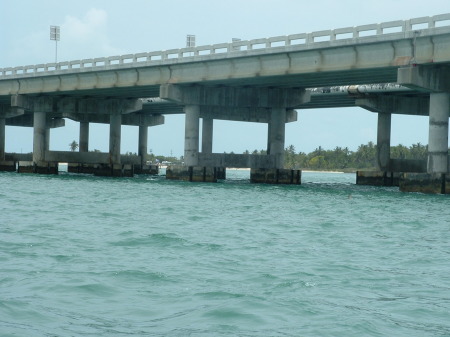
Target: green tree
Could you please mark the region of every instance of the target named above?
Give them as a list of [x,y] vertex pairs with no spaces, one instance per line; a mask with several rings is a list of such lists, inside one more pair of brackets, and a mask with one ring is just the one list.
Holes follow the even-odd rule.
[[71,151],[74,152],[79,148],[79,145],[78,144],[74,139],[69,145]]
[[409,148],[410,158],[413,159],[426,159],[428,150],[426,146],[422,145],[420,142],[416,144],[414,144]]
[[309,161],[309,167],[313,169],[326,169],[327,167],[327,163],[324,156],[319,156],[321,155],[313,157]]
[[296,156],[295,149],[294,145],[289,145],[285,150],[285,168],[292,169],[294,169],[296,166]]
[[391,158],[406,159],[408,159],[410,153],[409,149],[405,146],[401,144],[398,145],[393,147],[391,147]]

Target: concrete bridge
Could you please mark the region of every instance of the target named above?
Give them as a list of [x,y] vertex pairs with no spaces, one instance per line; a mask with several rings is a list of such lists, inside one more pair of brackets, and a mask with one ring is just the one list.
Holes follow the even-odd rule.
[[[448,123],[450,104],[450,14],[300,34],[155,52],[0,69],[0,161],[5,169],[27,158],[33,171],[51,171],[52,163],[61,162],[81,163],[77,167],[101,163],[108,174],[123,174],[126,164],[144,171],[148,127],[164,123],[164,113],[185,113],[185,165],[190,179],[198,167],[205,178],[206,168],[225,167],[251,167],[264,182],[299,182],[298,172],[283,172],[285,123],[296,120],[296,109],[316,108],[336,106],[360,106],[378,114],[378,166],[383,180],[393,172],[424,171],[425,175],[409,175],[411,182],[405,183],[405,188],[448,192]],[[269,123],[267,156],[212,154],[213,119],[222,119]],[[391,161],[389,156],[391,113],[429,115],[429,151],[427,163],[422,164]],[[49,151],[50,128],[64,126],[64,117],[80,122],[80,153]],[[34,130],[32,158],[5,153],[5,125],[33,126]],[[110,148],[107,154],[88,153],[89,123],[110,123]],[[127,162],[120,155],[120,128],[121,124],[139,126],[139,156]],[[199,118],[203,118],[202,146],[200,150]],[[364,91],[362,85],[379,89]],[[418,187],[416,178],[427,187]]]

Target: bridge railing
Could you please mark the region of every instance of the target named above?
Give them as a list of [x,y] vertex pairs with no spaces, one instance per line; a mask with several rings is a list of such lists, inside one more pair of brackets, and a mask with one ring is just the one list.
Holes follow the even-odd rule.
[[282,36],[224,43],[203,46],[133,54],[52,63],[4,68],[0,68],[0,79],[45,75],[50,75],[62,72],[100,70],[116,67],[135,67],[156,64],[178,62],[190,62],[201,56],[216,55],[226,57],[245,56],[237,52],[264,51],[269,51],[276,48],[284,48],[292,46],[296,46],[308,48],[321,47],[326,43],[333,43],[350,39],[359,39],[355,42],[364,42],[364,38],[394,34],[403,34],[403,36],[411,36],[411,32],[433,29],[444,27],[450,28],[450,13],[427,17],[415,18],[403,21],[395,21],[351,27]]

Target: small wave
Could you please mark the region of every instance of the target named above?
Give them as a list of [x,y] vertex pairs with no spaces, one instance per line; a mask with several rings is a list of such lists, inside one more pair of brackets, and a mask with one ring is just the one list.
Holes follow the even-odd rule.
[[203,292],[195,294],[197,296],[203,297],[206,299],[221,299],[238,298],[246,296],[245,294],[235,293],[228,292],[224,291],[211,291],[209,292]]
[[234,308],[219,308],[211,310],[204,313],[203,316],[212,319],[224,322],[228,322],[227,321],[235,323],[235,321],[244,321],[248,323],[259,324],[264,323],[264,320],[255,314],[251,313],[243,312],[242,310]]
[[86,284],[75,286],[74,288],[80,291],[97,296],[104,297],[108,297],[116,294],[116,292],[114,288],[102,284],[96,283],[89,283],[91,284]]
[[118,241],[110,242],[110,245],[115,246],[120,246],[131,247],[142,246],[161,245],[165,246],[175,244],[181,244],[185,243],[185,240],[172,233],[157,233],[153,234],[143,237],[136,237]]
[[146,281],[144,282],[153,281],[169,281],[170,279],[167,275],[161,272],[154,272],[134,270],[124,270],[122,271],[117,271],[112,273],[112,276],[121,278],[125,281],[130,282],[139,282]]

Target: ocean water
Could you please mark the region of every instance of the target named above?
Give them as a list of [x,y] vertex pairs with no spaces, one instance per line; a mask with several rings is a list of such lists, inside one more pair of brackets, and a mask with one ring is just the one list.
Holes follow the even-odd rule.
[[303,173],[302,186],[250,185],[246,171],[228,171],[228,180],[214,184],[165,181],[164,177],[105,178],[61,173],[58,177],[0,172],[0,336],[410,336],[450,336],[450,200],[448,196],[398,192],[398,188],[356,187],[354,174]]

